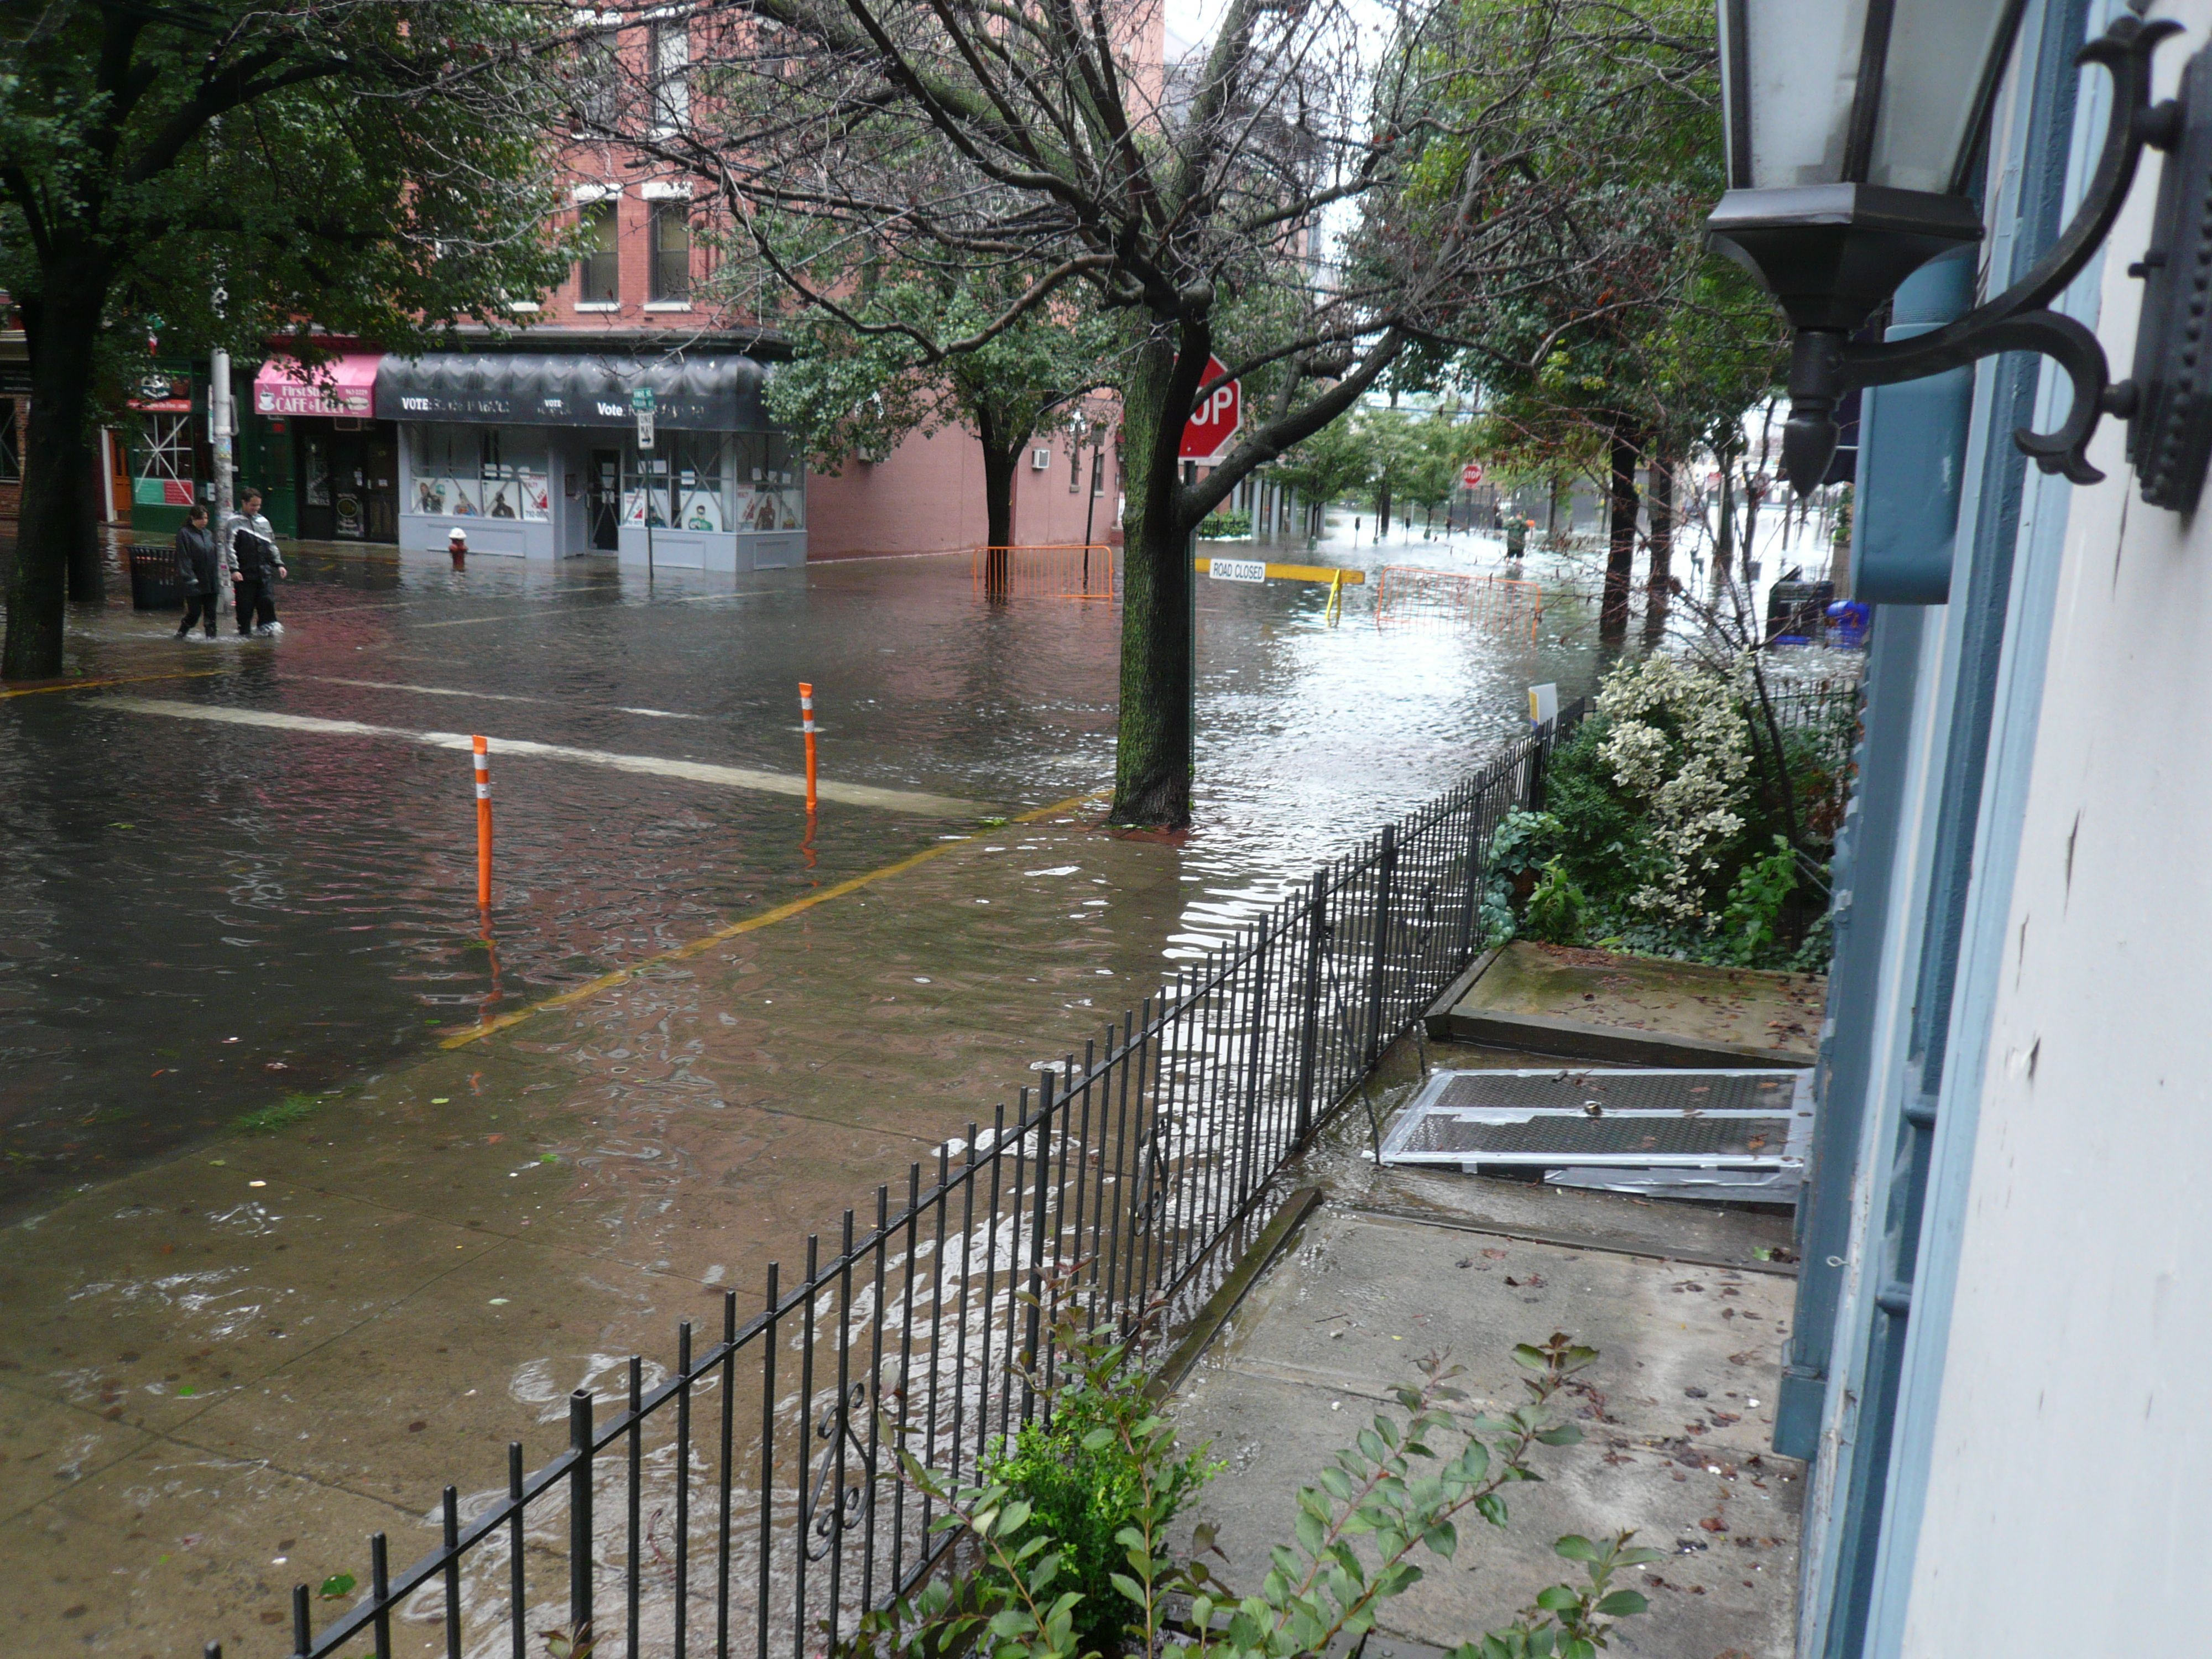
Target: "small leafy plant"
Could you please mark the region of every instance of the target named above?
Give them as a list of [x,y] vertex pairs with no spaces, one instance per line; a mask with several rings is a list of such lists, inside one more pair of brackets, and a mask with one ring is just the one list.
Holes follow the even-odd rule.
[[[978,1484],[962,1486],[901,1449],[906,1477],[944,1511],[937,1529],[958,1535],[973,1565],[863,1619],[846,1659],[950,1659],[971,1649],[990,1659],[1077,1659],[1119,1651],[1170,1659],[1291,1659],[1374,1631],[1384,1605],[1420,1580],[1424,1558],[1455,1559],[1465,1522],[1507,1525],[1506,1487],[1540,1478],[1532,1463],[1538,1448],[1573,1444],[1581,1431],[1556,1416],[1553,1402],[1565,1382],[1596,1356],[1559,1333],[1545,1344],[1516,1346],[1513,1358],[1528,1370],[1525,1404],[1504,1413],[1462,1416],[1455,1370],[1438,1358],[1425,1363],[1423,1384],[1397,1391],[1401,1416],[1382,1413],[1297,1498],[1290,1541],[1273,1548],[1258,1583],[1234,1589],[1205,1559],[1219,1554],[1210,1528],[1196,1528],[1188,1554],[1170,1547],[1167,1528],[1192,1489],[1194,1472],[1167,1419],[1155,1411],[1115,1414],[1082,1431],[1078,1444],[1128,1473],[1135,1500],[1115,1538],[1121,1565],[1109,1577],[1121,1601],[1109,1620],[1090,1617],[1069,1544],[1006,1480],[1007,1459],[991,1464]],[[1660,1558],[1622,1534],[1600,1543],[1573,1534],[1557,1540],[1557,1554],[1583,1567],[1583,1583],[1549,1586],[1511,1624],[1457,1648],[1452,1659],[1594,1659],[1619,1620],[1645,1611],[1643,1595],[1613,1585],[1620,1571]]]
[[278,1102],[243,1115],[234,1121],[234,1128],[244,1132],[272,1132],[302,1121],[315,1112],[323,1103],[307,1093],[295,1091],[286,1095]]
[[1010,1502],[1027,1505],[1040,1534],[1056,1540],[1060,1558],[1058,1577],[1066,1589],[1080,1595],[1071,1620],[1075,1635],[1087,1642],[1112,1641],[1136,1611],[1113,1582],[1124,1565],[1119,1535],[1150,1504],[1164,1521],[1172,1519],[1187,1498],[1224,1465],[1206,1462],[1203,1448],[1186,1455],[1170,1443],[1158,1446],[1135,1431],[1154,1413],[1133,1343],[1085,1344],[1078,1338],[1069,1353],[1073,1378],[1051,1391],[1049,1419],[1030,1424],[985,1460],[984,1480],[1006,1490]]

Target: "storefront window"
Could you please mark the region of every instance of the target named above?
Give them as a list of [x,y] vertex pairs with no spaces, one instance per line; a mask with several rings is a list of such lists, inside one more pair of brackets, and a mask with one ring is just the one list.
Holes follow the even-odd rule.
[[733,495],[738,528],[755,532],[804,529],[805,524],[803,470],[797,447],[787,434],[749,432],[735,434],[736,475]]
[[453,423],[422,423],[414,427],[413,489],[412,511],[429,516],[458,518],[480,515],[482,501],[478,428]]
[[144,441],[139,475],[143,479],[189,483],[193,476],[191,417],[189,414],[154,413],[144,416]]
[[541,431],[525,428],[490,428],[434,422],[414,426],[413,511],[427,516],[459,518],[477,516],[544,522],[549,516],[546,437]]
[[662,430],[653,450],[641,453],[632,441],[626,449],[623,523],[724,533],[735,528],[726,495],[725,437],[720,434]]
[[481,429],[481,492],[479,498],[484,517],[542,522],[549,517],[545,439],[544,434],[529,428],[489,428]]

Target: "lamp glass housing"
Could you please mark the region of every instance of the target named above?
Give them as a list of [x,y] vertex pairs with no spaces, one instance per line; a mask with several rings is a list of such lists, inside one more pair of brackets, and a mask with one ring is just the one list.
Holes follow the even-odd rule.
[[1963,193],[1969,150],[2015,32],[2019,0],[1719,0],[1724,107],[1731,187],[1767,189],[1854,182],[1942,195]]

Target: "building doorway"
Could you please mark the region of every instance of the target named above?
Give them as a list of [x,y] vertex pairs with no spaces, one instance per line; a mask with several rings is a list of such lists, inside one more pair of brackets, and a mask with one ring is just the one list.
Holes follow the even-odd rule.
[[594,449],[591,454],[588,495],[588,544],[594,551],[617,551],[619,548],[621,451]]
[[394,543],[398,540],[398,454],[394,428],[387,422],[302,420],[294,422],[299,434],[300,530],[304,538]]

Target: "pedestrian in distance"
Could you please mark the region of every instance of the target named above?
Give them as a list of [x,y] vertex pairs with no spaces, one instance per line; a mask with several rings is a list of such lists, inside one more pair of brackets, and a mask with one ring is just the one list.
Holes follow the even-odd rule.
[[216,601],[219,577],[216,544],[205,506],[195,504],[188,511],[185,522],[177,532],[173,542],[179,589],[185,602],[185,611],[175,637],[182,641],[189,636],[196,622],[204,622],[205,639],[216,638]]
[[1507,519],[1505,525],[1505,557],[1510,561],[1517,561],[1524,557],[1528,534],[1534,521],[1516,513]]
[[447,547],[453,571],[458,573],[465,572],[467,547],[465,531],[457,525],[450,530]]
[[237,631],[241,637],[252,633],[270,636],[283,631],[276,616],[272,584],[289,574],[274,537],[273,527],[260,510],[262,498],[258,491],[249,490],[244,496],[231,532],[229,555],[235,587]]

